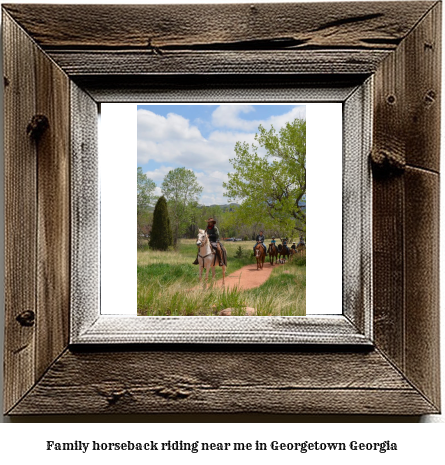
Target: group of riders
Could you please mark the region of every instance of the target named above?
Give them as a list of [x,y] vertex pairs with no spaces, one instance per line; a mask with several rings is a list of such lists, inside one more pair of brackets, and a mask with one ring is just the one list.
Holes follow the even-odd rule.
[[[286,238],[281,239],[282,245],[283,248],[287,250],[288,254],[291,254],[290,249],[294,251],[296,251],[298,246],[305,246],[305,242],[304,241],[303,236],[300,236],[300,240],[298,244],[294,241],[289,250],[288,243],[288,239]],[[263,234],[263,231],[260,231],[256,238],[256,243],[254,247],[253,248],[255,254],[255,249],[258,244],[261,244],[264,248],[266,257],[268,255],[268,251],[265,244],[264,245],[265,238]],[[272,236],[272,238],[269,244],[278,248],[276,245],[276,241],[274,236]]]
[[[223,246],[219,241],[220,235],[219,231],[216,225],[216,222],[212,217],[207,220],[208,225],[205,231],[212,245],[217,251],[218,255],[220,258],[220,264],[222,267],[222,258],[225,254],[225,250]],[[255,248],[259,243],[264,247],[266,257],[268,253],[265,243],[264,245],[265,238],[262,231],[256,236],[256,243],[253,249],[255,254]],[[297,245],[294,241],[290,249],[296,251],[297,247],[302,245],[305,246],[304,238],[300,235],[300,241]],[[289,254],[291,253],[287,244],[289,239],[283,237],[282,242],[282,246],[287,250]],[[276,242],[275,237],[272,237],[271,244],[275,246]],[[198,264],[198,254],[193,264]]]

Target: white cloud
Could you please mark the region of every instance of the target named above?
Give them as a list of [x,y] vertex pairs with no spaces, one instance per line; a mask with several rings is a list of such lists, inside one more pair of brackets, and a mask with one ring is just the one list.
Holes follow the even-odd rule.
[[188,119],[174,113],[170,113],[165,117],[144,109],[140,109],[138,112],[138,138],[154,141],[162,141],[168,139],[173,140],[177,139],[182,140],[202,140],[203,138],[199,130],[196,126],[191,126]]
[[[305,118],[305,106],[289,107],[289,111],[283,115],[270,117],[266,120],[249,121],[241,119],[241,115],[253,111],[253,107],[249,105],[237,105],[231,106],[221,105],[213,113],[211,122],[220,127],[209,134],[207,139],[203,136],[197,127],[184,117],[171,113],[164,117],[147,110],[138,110],[138,164],[144,165],[152,160],[162,165],[152,171],[145,172],[147,176],[152,179],[160,186],[166,174],[172,169],[179,166],[193,170],[204,190],[199,202],[206,205],[227,203],[227,198],[223,196],[224,190],[221,183],[227,180],[227,173],[234,170],[229,160],[235,156],[234,148],[237,141],[244,141],[249,144],[254,143],[254,135],[260,123],[267,129],[272,123],[278,131],[287,122],[299,117]],[[156,187],[156,195],[161,195],[160,187]],[[258,153],[264,153],[261,148]],[[224,132],[223,127],[229,128]]]
[[146,176],[156,182],[157,184],[162,182],[166,174],[175,168],[171,167],[162,166],[154,170],[145,172]]
[[306,118],[306,109],[305,105],[291,107],[290,111],[282,115],[274,116],[264,120],[246,120],[241,118],[239,114],[249,112],[254,110],[253,106],[243,105],[235,105],[231,106],[227,105],[221,105],[212,112],[212,123],[217,127],[224,127],[247,131],[256,131],[261,123],[265,128],[269,128],[272,123],[277,130],[283,126],[286,122],[291,121],[296,118]]
[[237,141],[246,141],[250,143],[254,141],[254,135],[231,131],[227,132],[217,131],[212,132],[206,140],[202,135],[199,130],[186,119],[178,115],[170,114],[166,117],[159,116],[147,110],[138,110],[138,164],[143,165],[152,160],[159,163],[164,163],[199,170],[214,170],[228,171],[232,169],[229,159],[234,157],[234,146]]
[[224,204],[228,203],[228,199],[223,195],[225,191],[221,183],[228,181],[228,176],[227,172],[215,171],[209,171],[207,172],[195,172],[198,179],[199,184],[204,188],[203,193],[200,199],[200,203],[205,205],[220,204]]

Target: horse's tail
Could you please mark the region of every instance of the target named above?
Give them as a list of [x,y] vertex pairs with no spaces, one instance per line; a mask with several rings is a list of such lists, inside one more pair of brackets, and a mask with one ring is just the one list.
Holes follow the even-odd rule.
[[283,246],[281,245],[283,244],[279,244],[278,247],[278,252],[281,252]]

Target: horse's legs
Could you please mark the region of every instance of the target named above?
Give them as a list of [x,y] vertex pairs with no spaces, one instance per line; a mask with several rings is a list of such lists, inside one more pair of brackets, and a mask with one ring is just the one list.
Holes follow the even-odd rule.
[[224,287],[225,283],[225,272],[226,268],[224,264],[222,267],[223,278],[222,282]]
[[215,277],[215,266],[212,266],[212,278],[214,281]]
[[200,269],[199,280],[201,283],[202,278],[203,266],[200,266]]

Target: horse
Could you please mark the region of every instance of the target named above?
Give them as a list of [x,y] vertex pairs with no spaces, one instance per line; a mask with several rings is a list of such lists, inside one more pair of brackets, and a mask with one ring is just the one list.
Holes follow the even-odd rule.
[[[212,278],[215,279],[215,264],[217,259],[216,254],[211,245],[209,239],[205,230],[199,229],[198,236],[197,245],[199,248],[198,256],[198,260],[200,268],[199,281],[201,282],[203,270],[205,267],[206,273],[205,280],[208,281],[208,279],[210,268],[212,269]],[[223,275],[222,281],[224,286],[224,283],[226,266],[223,261],[222,269]]]
[[257,262],[257,270],[263,269],[264,262],[265,260],[265,256],[266,254],[264,246],[260,243],[258,243],[255,247],[254,252],[255,250],[255,255]]
[[278,245],[278,252],[280,262],[281,260],[281,256],[290,258],[290,252],[289,248],[285,247],[281,244]]
[[301,257],[305,254],[306,250],[306,247],[304,243],[299,243],[296,248],[296,252],[298,252]]
[[268,251],[270,264],[273,266],[274,257],[275,257],[275,261],[277,264],[278,258],[278,250],[275,244],[269,244],[269,246]]

